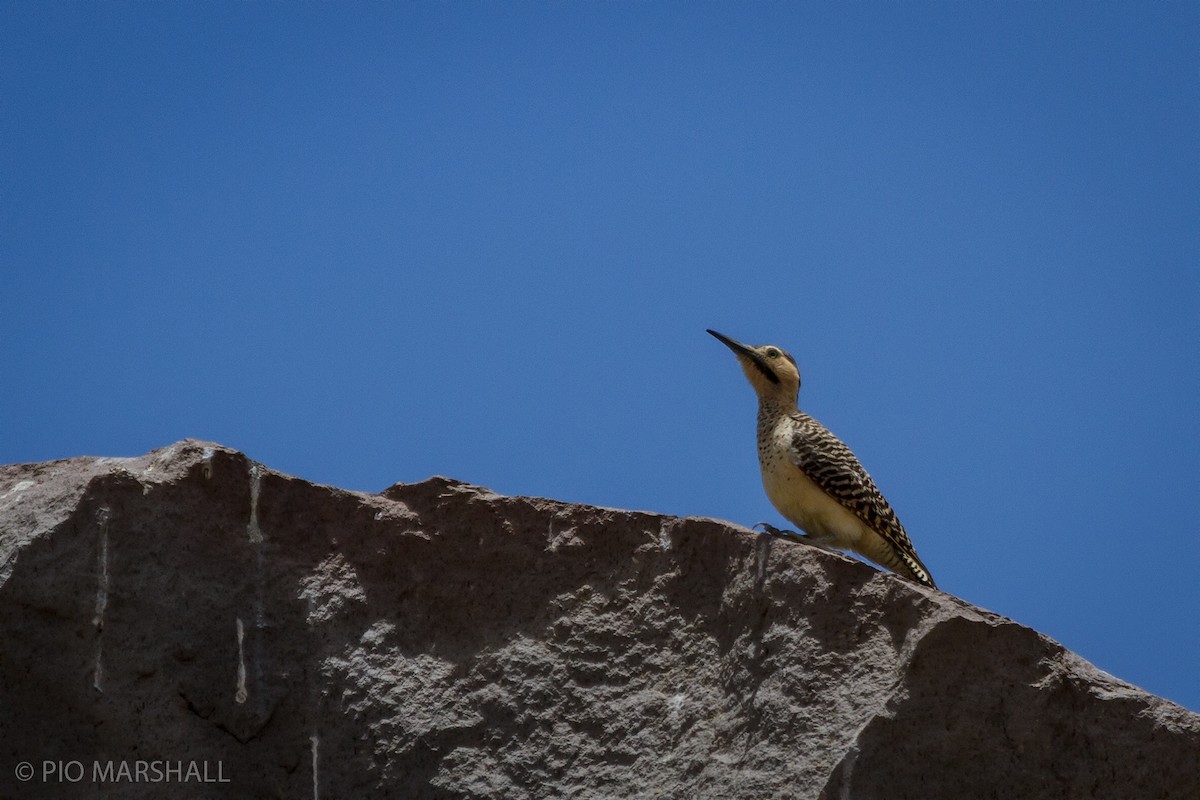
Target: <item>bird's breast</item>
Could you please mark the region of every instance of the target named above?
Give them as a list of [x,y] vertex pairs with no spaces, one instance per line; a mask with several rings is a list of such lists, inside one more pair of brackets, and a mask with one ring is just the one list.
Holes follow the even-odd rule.
[[809,534],[835,542],[838,546],[849,549],[855,548],[869,529],[853,512],[843,506],[819,487],[793,460],[790,451],[791,437],[790,432],[785,435],[770,436],[760,443],[760,463],[764,488],[769,499],[779,512],[792,523]]

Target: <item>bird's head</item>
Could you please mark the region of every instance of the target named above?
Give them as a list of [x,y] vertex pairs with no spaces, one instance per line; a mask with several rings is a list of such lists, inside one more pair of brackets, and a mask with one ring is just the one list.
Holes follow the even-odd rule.
[[706,330],[733,351],[760,400],[788,402],[795,404],[801,381],[797,365],[793,357],[779,347],[771,345],[752,346],[744,344],[713,330]]

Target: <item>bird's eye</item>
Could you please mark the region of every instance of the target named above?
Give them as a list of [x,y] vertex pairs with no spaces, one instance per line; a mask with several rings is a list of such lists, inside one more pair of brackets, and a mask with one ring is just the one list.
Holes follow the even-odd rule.
[[769,348],[766,352],[767,356],[772,359],[780,357],[780,352],[775,348]]

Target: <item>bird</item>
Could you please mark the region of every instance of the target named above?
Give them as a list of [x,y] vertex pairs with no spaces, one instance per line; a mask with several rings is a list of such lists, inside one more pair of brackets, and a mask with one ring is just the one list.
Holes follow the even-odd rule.
[[773,536],[799,540],[823,548],[850,550],[883,567],[919,583],[936,589],[931,573],[918,556],[906,531],[892,508],[849,447],[813,417],[798,409],[798,397],[801,381],[795,358],[776,345],[746,345],[714,330],[705,329],[733,352],[758,397],[757,442],[763,485],[769,499],[782,516],[805,532],[784,531],[762,522],[757,525]]

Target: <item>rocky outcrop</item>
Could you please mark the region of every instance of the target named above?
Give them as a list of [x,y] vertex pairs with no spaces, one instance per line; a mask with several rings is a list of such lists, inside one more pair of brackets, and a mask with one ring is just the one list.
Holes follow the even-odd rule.
[[1031,629],[841,556],[765,538],[726,523],[507,496],[440,477],[368,495],[319,486],[269,470],[224,447],[189,440],[136,459],[85,458],[0,468],[0,797],[575,798],[1200,798],[1200,717],[1111,677]]

